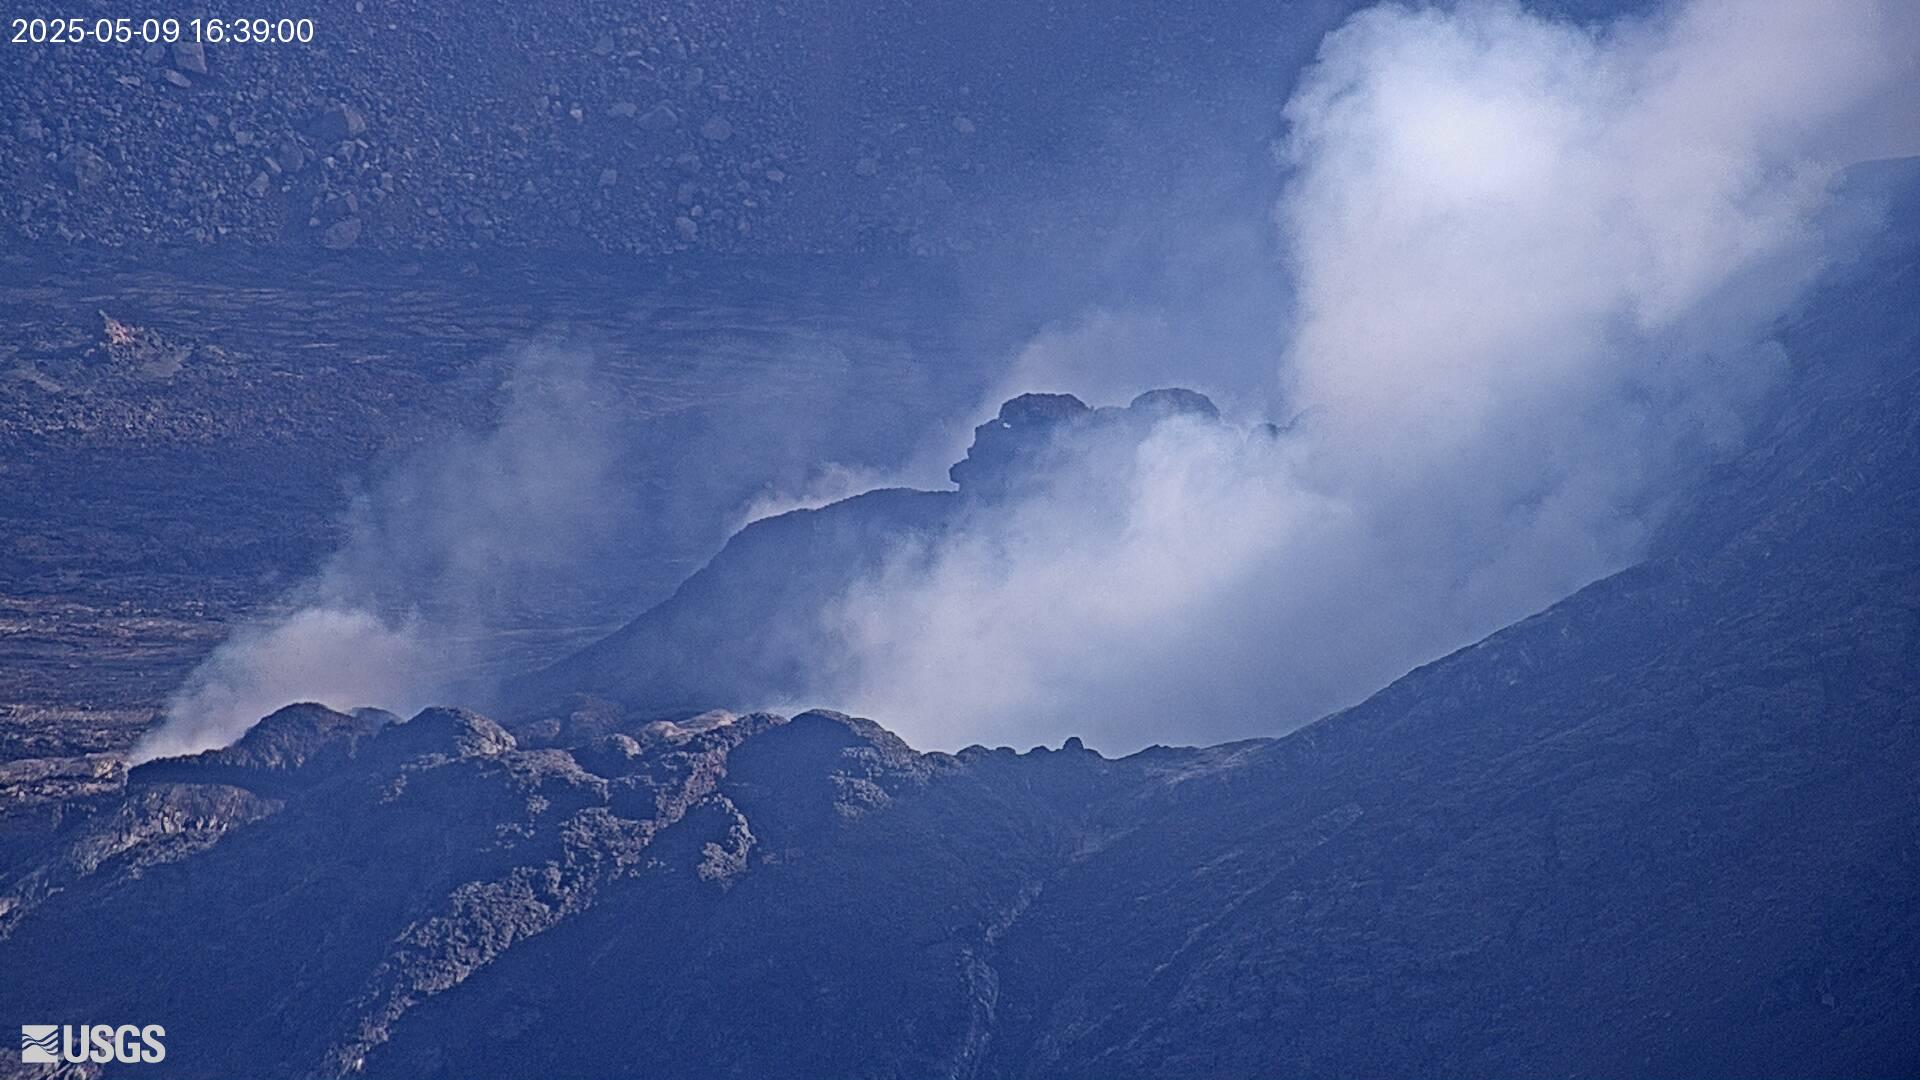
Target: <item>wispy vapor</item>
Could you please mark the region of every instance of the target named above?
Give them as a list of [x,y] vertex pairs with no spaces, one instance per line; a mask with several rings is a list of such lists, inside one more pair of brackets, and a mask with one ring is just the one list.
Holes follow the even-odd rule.
[[317,701],[340,709],[373,704],[405,714],[437,700],[466,700],[489,689],[476,667],[489,658],[489,637],[558,602],[581,584],[581,567],[605,558],[619,541],[624,511],[617,496],[615,417],[589,355],[579,351],[543,345],[522,351],[513,364],[499,421],[485,434],[457,434],[422,450],[354,499],[348,513],[346,541],[314,578],[293,590],[280,613],[241,627],[196,670],[168,702],[166,721],[135,746],[135,760],[197,751],[231,742],[262,716],[292,701]]
[[732,522],[730,533],[757,521],[796,510],[815,509],[896,481],[893,473],[884,470],[829,462],[818,466],[798,487],[791,489],[770,487],[756,494],[737,512]]
[[1050,741],[1079,733],[1108,748],[1275,732],[1309,720],[1634,560],[1691,467],[1740,443],[1743,418],[1784,366],[1765,328],[1819,271],[1837,239],[1821,223],[1839,167],[1907,147],[1887,102],[1910,90],[1914,19],[1894,3],[1781,4],[1700,1],[1650,16],[1585,27],[1503,3],[1368,9],[1329,37],[1286,108],[1288,187],[1275,212],[1293,285],[1272,299],[1272,346],[1222,354],[1113,315],[1041,341],[1020,360],[1024,389],[1266,382],[1280,434],[1173,419],[1136,444],[1072,447],[1038,493],[978,512],[952,539],[902,555],[828,613],[827,699],[884,719],[918,745]]

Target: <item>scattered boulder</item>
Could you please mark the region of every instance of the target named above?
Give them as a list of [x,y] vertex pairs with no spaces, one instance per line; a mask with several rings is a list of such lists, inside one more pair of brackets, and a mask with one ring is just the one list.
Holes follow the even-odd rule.
[[332,145],[358,136],[366,131],[366,118],[357,110],[345,104],[336,104],[317,115],[308,125],[308,134],[321,145]]
[[199,42],[182,40],[172,44],[172,56],[174,64],[180,70],[198,75],[207,75],[208,71],[204,45]]
[[86,148],[79,148],[70,152],[61,163],[62,170],[72,181],[75,187],[83,190],[96,186],[106,179],[110,171],[110,166],[102,156]]
[[679,126],[679,117],[667,104],[657,104],[639,117],[636,124],[642,129],[651,132],[664,132]]
[[714,115],[704,122],[700,130],[701,136],[709,141],[717,143],[724,142],[731,138],[733,134],[733,126],[724,116]]
[[335,223],[327,228],[322,235],[321,244],[330,250],[340,250],[352,247],[358,242],[362,231],[361,219],[349,217]]

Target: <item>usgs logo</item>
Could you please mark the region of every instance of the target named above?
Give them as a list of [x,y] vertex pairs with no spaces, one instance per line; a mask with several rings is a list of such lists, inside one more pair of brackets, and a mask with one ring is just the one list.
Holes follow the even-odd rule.
[[91,1063],[154,1063],[165,1059],[165,1049],[161,1041],[166,1033],[161,1025],[22,1025],[21,1061],[28,1064]]

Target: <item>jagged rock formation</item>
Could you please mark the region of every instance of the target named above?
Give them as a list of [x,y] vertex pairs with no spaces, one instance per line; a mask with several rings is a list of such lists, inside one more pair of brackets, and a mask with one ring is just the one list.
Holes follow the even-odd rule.
[[1110,407],[1090,408],[1071,394],[1026,393],[1005,402],[994,418],[976,427],[966,458],[950,467],[949,477],[963,494],[985,499],[1001,499],[1017,492],[1037,474],[1044,475],[1059,457],[1072,451],[1076,439],[1113,433],[1136,439],[1144,437],[1156,424],[1181,416],[1212,424],[1221,420],[1218,409],[1207,396],[1181,387],[1144,391],[1124,408]]
[[1014,483],[1023,466],[1046,453],[1058,435],[1083,424],[1094,411],[1071,394],[1027,393],[1006,401],[995,417],[975,428],[974,439],[964,459],[950,467],[949,477],[960,490],[989,495],[1003,495]]
[[731,538],[723,550],[669,598],[605,639],[507,688],[504,711],[518,718],[540,716],[557,725],[560,716],[580,708],[616,708],[640,717],[663,717],[714,707],[739,709],[808,696],[819,660],[823,614],[849,587],[881,568],[889,558],[915,558],[971,514],[988,514],[1091,440],[1106,436],[1138,440],[1157,424],[1178,418],[1219,423],[1218,409],[1205,396],[1183,388],[1144,392],[1125,408],[1091,408],[1072,395],[1028,393],[1005,402],[995,418],[977,427],[967,457],[949,470],[958,491],[876,490],[817,509],[795,511],[752,523]]
[[[908,962],[904,977],[922,987],[929,1021],[956,1029],[904,1058],[932,1065],[975,1019],[970,997],[942,993],[959,958],[990,950],[989,926],[1022,903],[1043,868],[1065,862],[1084,806],[1148,770],[1117,766],[1092,753],[920,755],[872,723],[835,714],[712,716],[688,725],[658,722],[597,736],[583,728],[581,744],[523,743],[484,716],[434,708],[404,722],[301,705],[278,711],[232,748],[133,768],[125,793],[92,806],[47,843],[33,872],[7,880],[0,924],[9,971],[38,973],[0,989],[10,1014],[79,1015],[114,1006],[110,985],[135,988],[140,1009],[167,1016],[175,1060],[192,1075],[246,1071],[329,1075],[436,1067],[459,1050],[386,1046],[402,1029],[433,1033],[477,1019],[465,1006],[450,1014],[436,1003],[536,940],[593,914],[590,935],[620,924],[614,950],[723,946],[684,923],[729,916],[725,896],[759,874],[836,872],[817,855],[893,836],[963,810],[972,820],[942,825],[944,853],[914,889],[933,909],[907,912],[849,948],[873,959],[912,936],[951,938]],[[516,1003],[497,1030],[546,1042],[562,1015],[534,1015]],[[991,859],[1012,861],[944,897],[953,873]],[[846,988],[881,1004],[898,986],[884,982]],[[122,974],[102,983],[85,974],[114,963]],[[702,992],[725,997],[724,979]]]
[[[224,783],[259,791],[313,780],[355,756],[365,742],[398,718],[382,710],[366,708],[345,715],[315,704],[297,704],[284,707],[254,726],[231,746],[184,757],[164,758],[141,765],[128,776],[132,784],[151,784],[172,781],[187,783]],[[417,735],[421,729],[411,729],[409,735]]]

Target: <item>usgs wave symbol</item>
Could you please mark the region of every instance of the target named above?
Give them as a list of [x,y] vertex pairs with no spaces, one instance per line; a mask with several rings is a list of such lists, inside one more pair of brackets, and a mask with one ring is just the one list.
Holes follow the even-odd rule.
[[65,1025],[36,1024],[21,1026],[21,1061],[26,1064],[92,1063],[99,1064],[118,1062],[123,1064],[154,1063],[163,1060],[166,1052],[163,1043],[165,1029],[160,1025],[69,1024]]
[[21,1054],[23,1063],[59,1063],[59,1031],[57,1025],[22,1025]]

